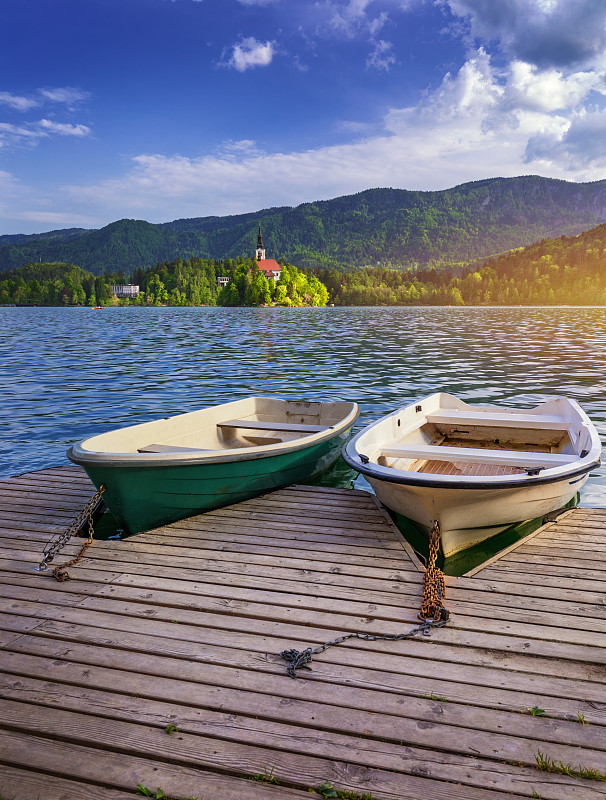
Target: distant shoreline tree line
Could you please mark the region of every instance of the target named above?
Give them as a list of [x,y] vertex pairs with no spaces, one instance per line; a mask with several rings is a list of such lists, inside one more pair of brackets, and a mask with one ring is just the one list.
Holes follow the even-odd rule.
[[[139,297],[117,299],[112,294],[110,285],[130,282],[123,273],[109,273],[99,278],[71,263],[27,264],[9,273],[0,274],[0,304],[60,306],[81,305],[196,306],[200,305],[243,306],[275,305],[292,306],[333,304],[337,306],[462,305],[606,305],[606,224],[578,236],[546,240],[488,261],[476,270],[468,269],[451,272],[430,269],[405,271],[378,267],[349,272],[332,269],[302,270],[283,264],[280,281],[266,280],[254,259],[216,260],[194,258],[161,263],[147,270],[136,269],[131,280],[142,288]],[[225,287],[218,287],[217,277],[230,278]]]
[[[223,261],[195,258],[184,260],[178,258],[170,262],[163,262],[148,270],[136,269],[132,277],[132,283],[140,287],[139,296],[132,298],[117,298],[112,291],[112,285],[123,285],[131,282],[122,272],[105,274],[97,277],[73,264],[58,263],[33,263],[24,265],[11,272],[0,275],[0,305],[41,306],[88,306],[109,305],[132,306],[215,306],[259,306],[263,305],[298,306],[325,306],[328,300],[328,291],[315,275],[301,271],[291,265],[282,265],[279,281],[267,280],[254,259],[227,259]],[[218,277],[229,278],[225,286],[218,286]]]

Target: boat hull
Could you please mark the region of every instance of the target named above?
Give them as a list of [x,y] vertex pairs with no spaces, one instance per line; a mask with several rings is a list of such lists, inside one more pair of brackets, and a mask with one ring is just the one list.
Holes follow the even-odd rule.
[[341,433],[333,438],[304,448],[284,453],[232,461],[193,464],[163,465],[151,464],[132,466],[82,464],[95,487],[105,486],[104,498],[119,526],[128,534],[134,534],[213,509],[236,503],[292,483],[302,482],[314,479],[335,462],[348,435]]
[[568,504],[587,480],[589,472],[600,464],[601,444],[595,427],[575,400],[563,397],[552,398],[531,409],[472,406],[447,393],[435,393],[381,418],[358,433],[345,447],[343,455],[347,464],[365,476],[385,507],[415,522],[427,533],[436,520],[440,526],[444,556],[448,557],[483,541],[516,524],[539,518]]
[[442,549],[445,557],[449,557],[507,529],[512,525],[542,516],[563,507],[573,499],[586,481],[588,476],[529,487],[486,489],[460,489],[407,485],[378,480],[366,475],[367,479],[374,490],[378,499],[388,508],[416,522],[426,535],[435,519],[440,525]]

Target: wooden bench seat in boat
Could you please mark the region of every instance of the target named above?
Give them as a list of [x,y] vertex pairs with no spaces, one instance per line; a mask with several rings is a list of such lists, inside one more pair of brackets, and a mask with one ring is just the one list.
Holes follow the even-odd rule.
[[456,409],[442,409],[427,414],[426,419],[428,423],[443,424],[457,424],[462,423],[472,426],[476,425],[494,427],[545,430],[560,430],[565,432],[568,426],[567,422],[560,417],[555,416],[531,414],[511,414],[495,412],[473,412]]
[[515,466],[535,468],[549,468],[572,463],[579,459],[577,455],[557,453],[550,453],[474,448],[453,447],[434,445],[395,445],[381,447],[379,455],[389,457],[422,460],[434,460],[462,462],[484,464],[499,464],[505,466]]
[[256,430],[278,431],[310,433],[328,430],[330,426],[303,424],[274,422],[270,422],[251,420],[240,420],[236,419],[217,423],[218,428],[227,427]]
[[167,445],[169,444],[151,444],[138,448],[137,452],[142,453],[149,453],[196,452],[209,452],[209,449]]

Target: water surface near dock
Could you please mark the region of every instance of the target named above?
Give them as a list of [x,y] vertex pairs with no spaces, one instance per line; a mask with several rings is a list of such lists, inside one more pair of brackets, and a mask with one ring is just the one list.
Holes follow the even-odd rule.
[[[578,399],[606,439],[606,308],[367,307],[363,308],[106,308],[99,312],[86,308],[0,308],[0,381],[2,385],[2,425],[0,429],[1,477],[65,462],[65,451],[74,441],[115,428],[255,394],[272,394],[292,398],[356,400],[362,407],[358,428],[395,408],[436,390],[450,391],[470,403],[504,403],[527,408],[556,393]],[[581,505],[606,508],[606,465],[591,476],[581,496]],[[361,478],[356,486],[367,488]]]

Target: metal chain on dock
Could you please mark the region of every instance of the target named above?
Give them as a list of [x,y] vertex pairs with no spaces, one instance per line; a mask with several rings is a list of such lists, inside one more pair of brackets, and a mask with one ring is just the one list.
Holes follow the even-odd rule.
[[365,641],[398,641],[412,637],[421,632],[425,635],[430,636],[433,629],[445,626],[449,620],[450,614],[443,604],[445,596],[445,579],[444,574],[436,565],[441,536],[438,522],[435,521],[430,532],[429,543],[429,561],[423,578],[423,596],[418,617],[424,622],[407,632],[399,634],[365,634],[357,632],[340,636],[315,648],[310,647],[301,652],[295,649],[285,650],[280,653],[281,658],[288,662],[287,672],[290,677],[297,678],[297,670],[302,669],[311,670],[308,664],[312,661],[312,657],[323,652],[331,646],[339,644],[349,639],[357,639]]
[[441,536],[439,524],[436,519],[429,533],[429,560],[424,574],[423,585],[423,596],[418,617],[422,620],[436,622],[441,619],[444,608],[443,601],[446,593],[445,578],[443,571],[436,566],[437,556],[439,551]]
[[94,531],[93,515],[102,499],[102,495],[106,488],[102,483],[100,487],[65,531],[52,537],[44,548],[43,557],[37,568],[38,571],[45,571],[49,569],[48,565],[70,540],[72,536],[88,524],[89,537],[83,544],[76,556],[69,561],[50,569],[56,580],[61,582],[71,579],[67,569],[80,561],[86,551],[93,541]]

